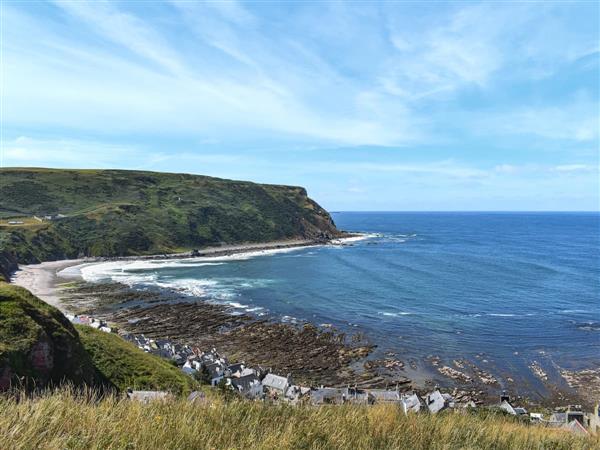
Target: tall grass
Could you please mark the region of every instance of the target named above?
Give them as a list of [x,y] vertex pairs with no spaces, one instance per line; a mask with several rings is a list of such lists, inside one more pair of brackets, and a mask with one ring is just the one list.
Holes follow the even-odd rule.
[[5,449],[226,449],[240,448],[281,449],[375,449],[379,448],[428,449],[585,449],[600,448],[600,441],[597,437],[583,438],[561,431],[520,424],[510,418],[493,415],[478,415],[451,413],[433,416],[413,415],[406,417],[394,406],[384,405],[369,407],[343,406],[319,407],[296,407],[237,401],[226,401],[219,397],[211,397],[208,403],[192,404],[180,399],[143,405],[114,397],[96,399],[66,389],[35,398],[18,400],[6,397],[0,400],[0,448]]

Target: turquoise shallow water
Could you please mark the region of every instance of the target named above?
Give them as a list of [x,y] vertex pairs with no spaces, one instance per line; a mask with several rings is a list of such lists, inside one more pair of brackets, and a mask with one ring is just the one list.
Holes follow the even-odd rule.
[[308,320],[318,324],[332,324],[347,332],[362,331],[377,345],[380,352],[392,350],[401,357],[421,359],[433,354],[448,360],[461,357],[486,359],[497,373],[527,372],[528,365],[535,360],[575,369],[600,366],[600,215],[592,213],[342,213],[332,214],[340,229],[369,233],[370,237],[346,247],[322,246],[250,257],[213,260],[202,259],[134,264],[116,269],[108,265],[95,267],[92,278],[118,280],[140,287],[155,286],[182,290],[192,296],[230,305],[233,313],[247,311],[285,321]]

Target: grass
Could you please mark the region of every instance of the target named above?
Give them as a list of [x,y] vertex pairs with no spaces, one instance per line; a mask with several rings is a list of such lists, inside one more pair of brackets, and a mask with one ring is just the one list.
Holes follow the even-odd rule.
[[227,401],[213,394],[205,404],[191,404],[182,399],[146,404],[132,402],[111,396],[96,401],[66,389],[19,401],[9,398],[0,399],[0,439],[3,449],[232,449],[240,448],[277,449],[555,449],[575,450],[599,448],[600,440],[596,437],[578,437],[563,431],[522,424],[508,417],[491,414],[466,414],[412,415],[405,417],[395,406],[383,405],[371,407],[345,406],[313,407],[297,407],[238,401]]
[[[123,392],[126,388],[167,390],[177,394],[185,394],[197,388],[199,384],[168,361],[146,353],[114,334],[106,333],[87,326],[73,326],[59,310],[45,303],[21,287],[0,282],[0,377],[8,370],[12,386],[18,385],[27,390],[32,390],[50,386],[58,386],[66,382],[79,387],[91,386],[97,388],[103,387]],[[43,351],[48,354],[43,367],[36,365],[36,355]]]
[[[77,332],[69,321],[55,308],[43,302],[26,290],[20,287],[0,282],[0,373],[7,369],[13,383],[17,380],[30,388],[37,386],[56,383],[66,379],[75,384],[84,384],[98,385],[104,381],[98,374],[79,340]],[[50,356],[41,358],[42,352]],[[41,360],[45,361],[41,366],[37,362]]]
[[124,391],[129,387],[140,390],[166,390],[184,395],[199,386],[194,380],[168,361],[144,352],[125,340],[114,334],[102,332],[87,326],[76,326],[83,346],[90,356],[96,368],[120,390]]

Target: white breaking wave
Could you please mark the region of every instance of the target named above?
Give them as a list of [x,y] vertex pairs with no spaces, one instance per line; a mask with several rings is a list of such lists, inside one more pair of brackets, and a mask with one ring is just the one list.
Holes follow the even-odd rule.
[[397,317],[402,316],[411,315],[414,313],[408,312],[379,312],[377,313],[384,316],[393,317]]
[[331,240],[331,244],[337,245],[355,242],[373,238],[382,237],[383,235],[376,233],[362,233],[357,236],[335,239]]

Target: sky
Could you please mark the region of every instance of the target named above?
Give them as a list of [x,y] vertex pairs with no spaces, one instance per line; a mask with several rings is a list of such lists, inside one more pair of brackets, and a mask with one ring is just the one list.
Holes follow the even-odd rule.
[[1,7],[2,136],[0,164],[5,167],[118,168],[191,173],[269,183],[305,186],[311,196],[329,210],[509,210],[600,210],[599,155],[600,12],[598,2],[503,2],[247,1],[49,1],[3,1]]

